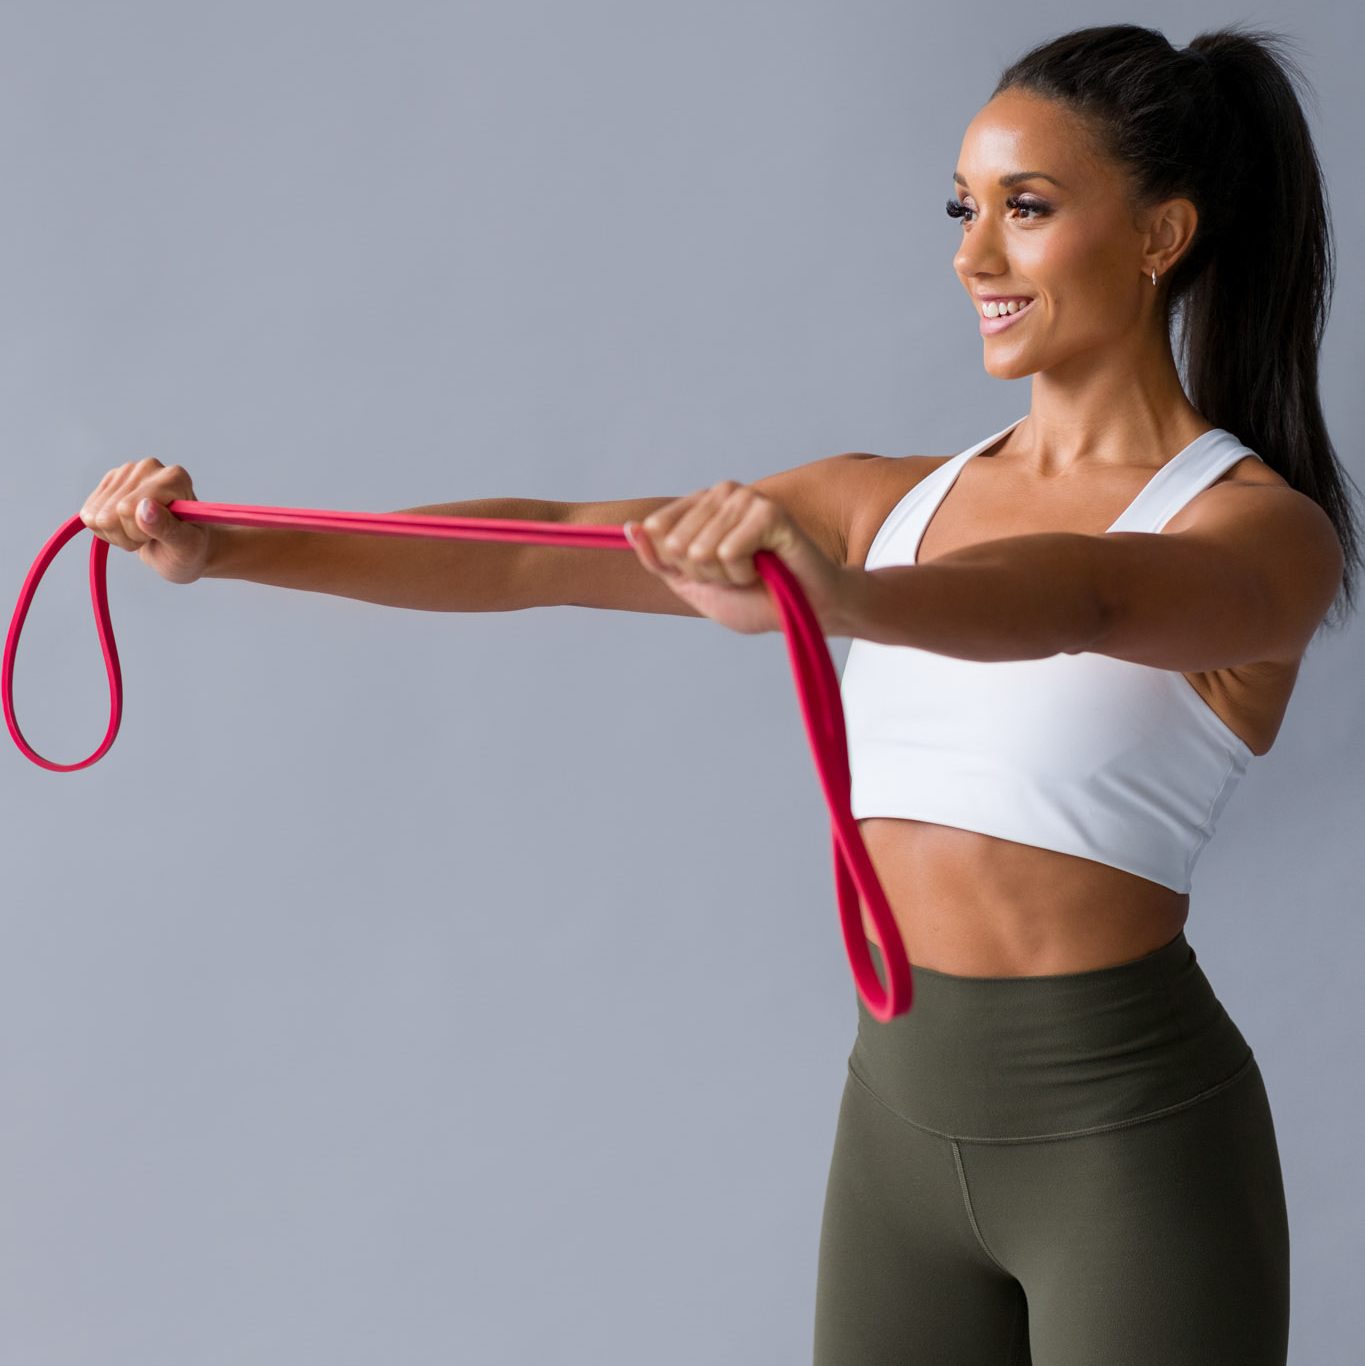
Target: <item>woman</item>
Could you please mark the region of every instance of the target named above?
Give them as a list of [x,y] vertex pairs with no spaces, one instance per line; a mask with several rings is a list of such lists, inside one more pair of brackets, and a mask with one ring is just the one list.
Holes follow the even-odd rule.
[[[1212,991],[1184,935],[1193,865],[1248,761],[1270,750],[1305,651],[1339,593],[1351,607],[1359,534],[1318,403],[1315,364],[1332,274],[1324,192],[1304,114],[1269,35],[1220,30],[1178,51],[1153,29],[1120,24],[1079,30],[1038,47],[1008,68],[967,129],[954,172],[958,278],[981,315],[986,370],[997,378],[1033,377],[1028,414],[954,457],[836,455],[743,486],[731,480],[683,497],[566,504],[503,497],[404,511],[628,526],[637,556],[526,544],[331,535],[178,522],[164,505],[196,496],[185,470],[147,459],[109,471],[81,510],[89,528],[178,583],[223,576],[425,610],[480,611],[562,604],[708,617],[742,633],[781,629],[752,555],[774,550],[799,578],[827,634],[853,637],[843,680],[856,816],[915,970],[913,1010],[882,1025],[860,1009],[826,1191],[815,1318],[816,1366],[917,1362],[978,1366],[1284,1364],[1289,1314],[1289,1234],[1272,1118],[1256,1058]],[[1171,317],[1182,303],[1188,394],[1172,358]],[[998,297],[1026,300],[1012,319],[996,319]]]

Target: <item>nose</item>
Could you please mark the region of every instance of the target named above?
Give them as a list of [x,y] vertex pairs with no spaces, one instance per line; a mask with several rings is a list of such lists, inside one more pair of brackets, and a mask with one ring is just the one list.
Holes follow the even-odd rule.
[[955,270],[964,279],[978,273],[1001,275],[1007,268],[1007,261],[1001,248],[998,232],[983,220],[977,222],[969,232],[964,231],[953,262]]

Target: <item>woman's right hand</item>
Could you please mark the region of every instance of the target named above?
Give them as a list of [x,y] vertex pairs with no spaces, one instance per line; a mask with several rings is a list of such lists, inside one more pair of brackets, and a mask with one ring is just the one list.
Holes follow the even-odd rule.
[[[149,457],[108,470],[79,511],[83,522],[92,533],[120,549],[136,551],[140,559],[171,583],[190,584],[202,576],[208,559],[212,524],[184,521],[167,512],[166,504],[178,499],[197,501],[189,474],[179,465],[164,466],[157,459]],[[146,516],[149,505],[154,516]]]

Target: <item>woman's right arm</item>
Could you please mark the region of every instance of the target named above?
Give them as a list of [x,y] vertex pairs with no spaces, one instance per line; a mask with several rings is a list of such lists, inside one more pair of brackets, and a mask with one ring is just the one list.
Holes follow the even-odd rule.
[[[327,593],[394,607],[441,612],[508,611],[553,604],[564,578],[617,577],[610,571],[635,568],[631,576],[657,605],[639,610],[665,610],[665,597],[683,613],[696,614],[641,565],[628,547],[616,552],[596,547],[539,545],[523,542],[356,534],[214,524],[203,577],[233,578],[298,590]],[[655,497],[600,504],[577,504],[525,498],[501,497],[394,509],[396,515],[524,520],[550,523],[581,522],[605,525],[639,519],[672,499]]]
[[[700,617],[628,549],[311,531],[301,529],[179,523],[184,541],[204,539],[202,551],[166,554],[165,574],[172,578],[185,560],[183,582],[198,577],[230,578],[425,611],[504,611],[559,604]],[[821,459],[754,481],[751,486],[772,497],[837,564],[846,563],[849,515],[857,502],[852,482],[875,456],[847,453]],[[82,511],[91,530],[125,549],[139,549],[144,560],[161,569],[157,532],[139,522],[134,509],[144,496],[164,507],[176,498],[196,498],[185,470],[150,460],[109,472]],[[676,497],[671,495],[602,502],[560,502],[522,498],[492,498],[397,509],[399,514],[524,520],[611,526],[641,520]],[[163,523],[164,551],[179,550]]]

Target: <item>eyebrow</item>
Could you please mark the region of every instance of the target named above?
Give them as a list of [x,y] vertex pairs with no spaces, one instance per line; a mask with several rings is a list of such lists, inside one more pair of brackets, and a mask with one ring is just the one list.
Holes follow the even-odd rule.
[[[1066,188],[1056,178],[1041,171],[1018,171],[1001,176],[998,183],[1002,187],[1010,187],[1023,181],[1034,178],[1041,178],[1049,181],[1061,188]],[[953,175],[954,181],[964,187],[968,187],[967,182],[958,171],[954,170]]]

